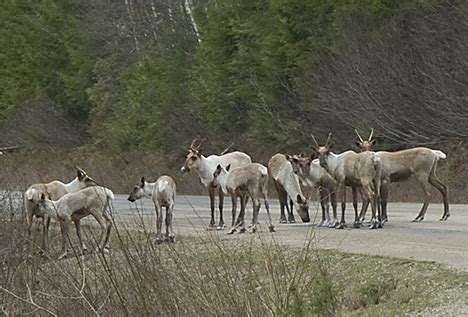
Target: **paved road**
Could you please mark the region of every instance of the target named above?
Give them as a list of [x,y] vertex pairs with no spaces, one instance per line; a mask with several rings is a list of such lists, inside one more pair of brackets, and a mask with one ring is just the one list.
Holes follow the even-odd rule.
[[[395,203],[389,204],[389,220],[384,229],[376,230],[369,230],[368,228],[339,230],[326,228],[318,228],[314,225],[320,220],[319,207],[311,204],[311,213],[312,223],[278,224],[279,212],[279,206],[276,200],[270,199],[272,215],[277,231],[274,235],[274,239],[282,244],[294,247],[301,247],[313,234],[316,239],[318,247],[324,249],[334,249],[347,252],[397,257],[420,260],[434,261],[468,271],[468,205],[451,205],[451,216],[447,222],[438,221],[443,211],[443,206],[439,204],[431,204],[423,222],[415,223],[410,222],[417,214],[422,204],[406,203]],[[202,235],[207,233],[206,228],[210,219],[208,210],[209,202],[208,197],[178,195],[174,217],[174,229],[176,234],[189,235]],[[154,230],[154,215],[152,202],[148,198],[132,204],[126,200],[126,196],[118,195],[114,202],[114,217],[119,225],[124,225],[140,229],[143,225]],[[218,232],[222,239],[251,239],[251,234],[236,234],[232,236],[226,235],[227,229]],[[263,207],[260,212],[261,231],[263,236],[269,236],[265,223],[266,217]],[[225,211],[225,221],[230,223],[230,202],[226,202]],[[347,207],[348,223],[353,220],[352,206]],[[251,211],[250,205],[245,219],[250,223]],[[295,218],[300,221],[299,215]]]

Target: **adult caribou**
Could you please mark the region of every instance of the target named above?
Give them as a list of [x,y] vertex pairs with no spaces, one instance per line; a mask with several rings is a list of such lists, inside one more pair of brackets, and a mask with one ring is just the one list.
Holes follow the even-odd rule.
[[[387,209],[389,186],[391,182],[397,182],[404,181],[414,176],[421,187],[425,195],[425,199],[422,207],[418,215],[413,221],[418,222],[423,220],[431,198],[430,185],[436,188],[441,194],[443,198],[444,208],[444,212],[440,220],[446,220],[450,217],[448,198],[448,191],[446,186],[436,177],[436,169],[439,159],[446,159],[446,154],[441,151],[422,147],[408,149],[395,152],[389,152],[383,151],[375,152],[375,157],[379,159],[381,163],[381,185],[380,189],[381,197],[382,221],[385,222],[388,220]],[[372,139],[373,133],[372,129],[368,140],[364,140],[356,129],[355,131],[359,139],[356,143],[362,151],[370,151],[375,143]],[[360,217],[360,221],[363,222],[367,207],[363,208]]]
[[[336,192],[341,197],[342,213],[340,222],[336,228],[340,229],[344,228],[345,224],[346,194],[346,186],[351,186],[353,189],[353,200],[355,197],[357,187],[362,187],[362,193],[365,198],[371,202],[372,212],[371,229],[381,228],[380,207],[377,215],[377,202],[379,198],[380,180],[380,167],[379,160],[375,158],[372,152],[358,153],[350,150],[339,154],[331,152],[331,144],[329,144],[331,133],[329,133],[328,138],[324,146],[320,146],[313,135],[312,136],[316,146],[315,150],[318,155],[320,165],[336,180],[337,184]],[[360,226],[357,206],[355,206],[355,216],[354,227],[358,228]]]
[[[190,144],[184,165],[180,168],[182,173],[187,173],[193,170],[195,170],[198,174],[202,183],[207,187],[210,199],[211,220],[209,226],[211,228],[215,227],[215,195],[216,187],[213,183],[213,175],[218,165],[225,166],[231,165],[231,168],[241,167],[251,163],[251,159],[250,156],[242,152],[236,151],[220,155],[211,155],[207,157],[204,156],[201,151],[201,146],[205,139],[196,138]],[[219,223],[217,229],[221,229],[225,227],[223,216],[223,205],[224,195],[222,189],[218,188],[219,206]],[[232,226],[234,226],[235,216],[235,202],[233,202],[232,217]],[[231,198],[235,200],[236,196]]]

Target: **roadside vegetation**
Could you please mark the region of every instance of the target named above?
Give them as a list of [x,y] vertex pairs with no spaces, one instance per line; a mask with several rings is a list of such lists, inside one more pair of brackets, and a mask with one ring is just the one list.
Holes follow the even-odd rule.
[[[178,236],[176,244],[155,244],[153,235],[147,230],[136,231],[121,225],[113,233],[108,254],[90,253],[84,256],[72,255],[67,259],[57,261],[59,232],[52,229],[51,251],[43,258],[38,253],[38,231],[31,240],[25,234],[24,225],[20,217],[9,218],[1,216],[0,221],[0,260],[2,264],[0,278],[0,307],[6,315],[38,314],[43,315],[103,315],[107,316],[142,315],[176,316],[180,315],[227,316],[251,315],[255,316],[276,315],[312,316],[397,315],[438,312],[459,314],[468,307],[464,294],[468,293],[468,274],[447,269],[437,264],[316,250],[313,232],[302,248],[292,249],[279,245],[268,234],[246,235],[232,240],[212,232],[202,233],[195,237]],[[86,240],[93,241],[90,227],[85,226]],[[73,246],[77,242],[72,238]]]

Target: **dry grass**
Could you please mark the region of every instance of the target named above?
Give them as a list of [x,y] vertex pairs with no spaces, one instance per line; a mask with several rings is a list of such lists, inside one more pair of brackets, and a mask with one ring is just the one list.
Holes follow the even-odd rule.
[[[25,228],[20,217],[0,217],[0,260],[3,266],[0,281],[0,308],[8,315],[38,314],[43,315],[94,315],[117,316],[123,315],[194,316],[271,316],[392,315],[422,311],[442,305],[444,301],[442,294],[462,294],[468,290],[468,274],[448,271],[435,264],[347,254],[316,250],[313,238],[301,249],[288,249],[259,234],[245,240],[221,239],[215,234],[207,233],[192,237],[178,237],[178,243],[155,245],[153,234],[147,231],[131,231],[120,226],[114,229],[111,241],[111,252],[107,254],[94,253],[78,256],[76,248],[68,259],[57,261],[59,239],[57,230],[52,230],[50,253],[45,258],[38,254],[38,232],[30,239],[25,234]],[[97,228],[86,226],[84,240],[96,242]]]

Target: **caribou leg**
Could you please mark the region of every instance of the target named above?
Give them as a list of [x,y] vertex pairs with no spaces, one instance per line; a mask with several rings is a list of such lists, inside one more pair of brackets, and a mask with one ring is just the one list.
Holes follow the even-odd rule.
[[209,186],[208,188],[210,200],[210,204],[211,218],[210,223],[208,229],[211,229],[215,227],[215,189],[213,186]]
[[346,227],[345,219],[346,201],[346,187],[344,183],[342,183],[338,186],[340,186],[341,194],[341,207],[342,211],[340,223],[335,227],[338,229],[342,229]]
[[446,185],[445,185],[438,179],[433,171],[432,170],[429,176],[429,182],[432,186],[436,187],[439,190],[443,197],[444,207],[444,212],[441,218],[439,219],[444,221],[448,219],[450,216],[448,200],[448,190]]
[[219,211],[219,223],[217,228],[215,229],[220,230],[225,228],[225,225],[223,215],[223,209],[224,195],[221,188],[219,188],[219,205],[218,203]]
[[287,223],[285,212],[285,208],[289,208],[287,206],[288,201],[287,198],[287,194],[285,190],[282,185],[274,181],[275,187],[277,191],[280,204],[280,218],[279,222],[282,223]]
[[420,176],[416,176],[416,178],[421,186],[421,187],[425,194],[425,199],[422,207],[419,213],[415,219],[414,218],[413,222],[419,222],[423,220],[429,204],[432,195],[429,189],[428,175],[424,175]]
[[352,186],[352,192],[353,206],[355,214],[355,219],[353,224],[353,228],[360,228],[360,224],[358,212],[357,193],[357,188],[356,186]]
[[288,222],[290,223],[294,223],[296,222],[294,217],[293,210],[293,200],[291,199],[289,199],[289,209],[287,210],[288,214]]
[[382,219],[381,219],[383,224],[388,221],[387,209],[388,197],[389,189],[389,185],[388,181],[383,181],[380,187],[381,188],[380,195],[380,203],[381,207]]

